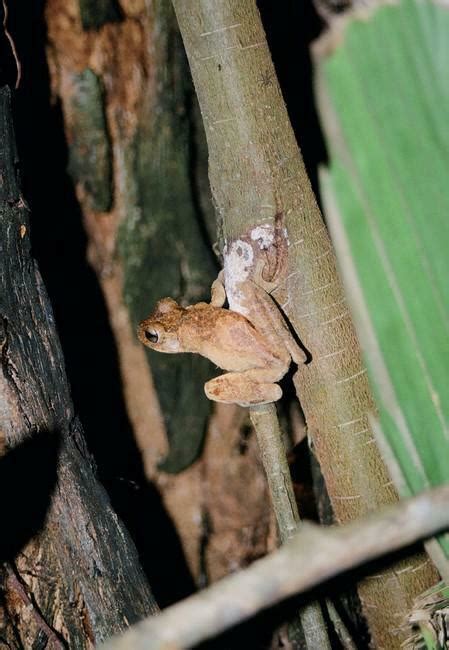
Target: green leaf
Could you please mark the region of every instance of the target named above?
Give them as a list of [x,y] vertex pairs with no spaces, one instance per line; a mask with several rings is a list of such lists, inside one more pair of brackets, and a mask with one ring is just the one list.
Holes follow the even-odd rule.
[[[318,68],[318,93],[321,112],[330,150],[330,171],[322,177],[325,210],[379,408],[381,447],[399,491],[404,495],[417,493],[428,487],[449,482],[449,202],[448,181],[449,159],[449,11],[442,6],[409,0],[396,5],[382,6],[368,20],[347,22],[344,40],[331,56],[321,59]],[[449,559],[449,534],[438,538],[445,555]],[[439,569],[448,577],[449,563],[439,561]]]

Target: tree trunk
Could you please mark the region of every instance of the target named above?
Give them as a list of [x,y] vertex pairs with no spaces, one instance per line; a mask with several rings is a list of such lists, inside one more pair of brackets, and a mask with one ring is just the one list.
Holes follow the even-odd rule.
[[[309,355],[308,362],[299,367],[294,380],[305,415],[310,439],[321,466],[337,521],[346,522],[398,498],[375,445],[368,419],[368,414],[375,409],[357,339],[338,275],[332,245],[311,188],[283,101],[255,0],[223,0],[219,2],[173,0],[200,104],[209,148],[209,176],[223,236],[226,289],[231,308],[240,311],[239,282],[254,275],[258,259],[265,263],[265,278],[276,285],[272,295],[287,315]],[[416,596],[437,580],[437,574],[425,555],[415,555],[359,584],[359,592],[375,643],[380,647],[399,648],[403,632],[399,627]]]
[[3,568],[3,590],[0,615],[1,637],[8,647],[89,648],[157,609],[131,539],[113,511],[104,490],[95,477],[95,468],[85,446],[81,425],[73,410],[63,359],[51,308],[37,265],[31,254],[29,210],[21,194],[18,179],[18,163],[12,126],[9,88],[0,89],[0,352],[0,440],[6,453],[2,458],[0,471],[3,503],[0,551]]

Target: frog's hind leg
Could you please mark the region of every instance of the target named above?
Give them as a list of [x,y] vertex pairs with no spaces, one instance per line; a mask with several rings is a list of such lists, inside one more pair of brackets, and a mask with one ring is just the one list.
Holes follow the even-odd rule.
[[247,317],[263,336],[269,340],[277,339],[277,345],[280,347],[285,346],[293,361],[299,366],[307,361],[307,356],[295,340],[287,324],[283,314],[272,296],[255,283],[251,282],[254,297],[253,304],[257,306]]
[[244,373],[233,372],[229,372],[213,379],[207,382],[204,387],[206,395],[209,399],[218,402],[225,403],[238,404],[242,406],[249,406],[259,404],[264,404],[274,402],[280,399],[282,395],[282,390],[278,384],[274,383],[262,383],[254,381]]

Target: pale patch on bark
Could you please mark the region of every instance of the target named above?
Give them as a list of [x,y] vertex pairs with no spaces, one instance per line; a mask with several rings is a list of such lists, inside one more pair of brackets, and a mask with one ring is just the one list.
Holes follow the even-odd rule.
[[243,304],[245,297],[240,288],[241,283],[250,277],[254,259],[254,252],[252,246],[248,243],[241,239],[237,239],[230,244],[226,243],[223,251],[224,259],[224,276],[226,292],[230,309],[238,312],[244,315],[248,315],[248,311]]
[[265,250],[269,248],[273,243],[275,238],[275,234],[274,227],[272,223],[268,223],[266,224],[262,224],[254,228],[250,232],[250,238],[258,244],[261,250]]

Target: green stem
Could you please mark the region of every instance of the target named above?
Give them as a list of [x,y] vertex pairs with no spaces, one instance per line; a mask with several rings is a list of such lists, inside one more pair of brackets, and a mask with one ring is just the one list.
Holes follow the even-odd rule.
[[[250,418],[256,432],[261,456],[269,487],[270,493],[282,543],[292,538],[297,533],[301,523],[295,496],[282,435],[274,403],[250,407]],[[299,616],[308,648],[316,648],[325,649],[330,647],[326,626],[319,603],[313,602],[303,607],[299,612]]]

